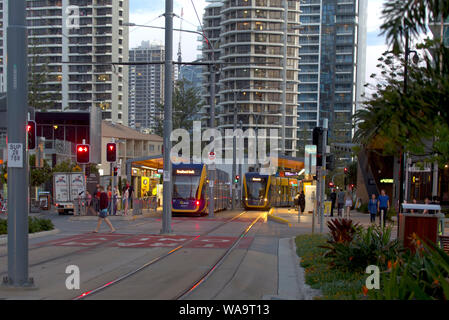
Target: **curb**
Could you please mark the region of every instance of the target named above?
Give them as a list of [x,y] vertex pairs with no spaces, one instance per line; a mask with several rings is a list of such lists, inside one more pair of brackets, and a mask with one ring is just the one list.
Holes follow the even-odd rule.
[[[28,237],[30,239],[42,237],[59,233],[61,231],[58,229],[52,229],[54,230],[40,232],[34,233],[29,234]],[[0,245],[7,244],[8,242],[8,236],[6,235],[0,237]]]
[[291,223],[286,219],[276,216],[272,214],[274,210],[274,208],[271,208],[268,213],[267,216],[268,220],[270,220],[281,223],[286,224],[290,227],[291,227]]
[[297,256],[296,250],[295,237],[290,238],[283,238],[279,239],[278,254],[278,295],[265,295],[261,298],[264,300],[313,300],[315,296],[322,295],[320,290],[313,289],[305,283],[304,269],[300,265],[300,257]]

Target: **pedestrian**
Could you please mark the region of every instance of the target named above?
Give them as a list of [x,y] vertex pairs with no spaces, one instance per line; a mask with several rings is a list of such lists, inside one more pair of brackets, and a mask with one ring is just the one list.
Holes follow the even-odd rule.
[[134,190],[133,186],[131,185],[133,184],[129,185],[128,186],[128,193],[129,191],[128,204],[129,208],[132,209],[133,207],[132,195]]
[[380,224],[382,227],[382,222],[383,220],[383,225],[385,228],[387,215],[389,208],[390,210],[390,204],[388,194],[387,196],[384,189],[381,190],[381,194],[378,198],[378,211],[380,215]]
[[129,188],[126,188],[123,194],[124,208],[124,213],[125,217],[127,215],[128,205],[129,192]]
[[110,221],[107,216],[108,206],[108,197],[106,192],[104,192],[104,188],[100,185],[100,197],[99,206],[100,208],[99,217],[96,229],[92,232],[97,233],[99,232],[100,227],[103,220],[107,223],[111,230],[110,233],[114,233],[116,230]]
[[330,216],[333,217],[333,211],[335,206],[337,194],[336,195],[335,189],[332,189],[332,191],[330,195],[331,203],[331,209]]
[[99,207],[100,196],[101,192],[100,190],[101,186],[98,184],[97,184],[94,196],[94,208],[97,213],[98,214],[100,210]]
[[116,215],[118,203],[118,199],[119,195],[118,192],[118,188],[116,187],[114,187],[113,197],[112,201],[113,205],[113,215]]
[[342,210],[344,209],[345,199],[345,193],[344,191],[340,189],[340,190],[337,194],[337,204],[338,216],[341,217],[342,215]]
[[112,215],[112,208],[113,210],[112,205],[112,192],[110,184],[107,188],[108,202],[108,215]]
[[344,198],[345,202],[345,215],[348,220],[350,217],[350,211],[352,207],[353,203],[351,194],[348,192],[347,191]]
[[370,221],[371,223],[375,223],[375,219],[377,215],[378,211],[378,201],[375,194],[372,194],[372,196],[368,204],[368,208],[370,215]]
[[300,192],[298,191],[295,196],[294,199],[295,210],[299,210],[299,202]]
[[303,214],[305,210],[306,203],[304,191],[301,191],[299,198],[299,205],[301,212],[301,214]]

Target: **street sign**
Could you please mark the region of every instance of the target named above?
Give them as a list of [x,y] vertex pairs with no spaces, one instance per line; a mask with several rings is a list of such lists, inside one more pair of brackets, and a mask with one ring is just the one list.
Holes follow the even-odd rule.
[[315,145],[305,145],[304,166],[305,172],[303,172],[307,175],[315,175],[316,173],[316,164],[317,146]]
[[8,167],[23,168],[23,144],[19,143],[8,143]]
[[209,154],[209,160],[214,161],[215,161],[216,157],[216,156],[215,152],[211,151]]

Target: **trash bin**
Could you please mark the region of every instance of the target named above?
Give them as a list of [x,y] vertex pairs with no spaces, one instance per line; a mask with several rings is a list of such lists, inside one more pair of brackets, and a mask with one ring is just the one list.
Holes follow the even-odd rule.
[[[403,213],[399,215],[399,239],[403,244],[404,247],[414,250],[412,235],[416,234],[421,240],[434,243],[435,244],[439,244],[439,238],[443,233],[444,228],[441,227],[444,222],[444,214],[438,213],[441,211],[441,207],[437,205],[407,204],[403,204],[403,208],[409,211],[413,209],[414,213]],[[432,210],[436,213],[428,214],[421,213],[425,210]]]

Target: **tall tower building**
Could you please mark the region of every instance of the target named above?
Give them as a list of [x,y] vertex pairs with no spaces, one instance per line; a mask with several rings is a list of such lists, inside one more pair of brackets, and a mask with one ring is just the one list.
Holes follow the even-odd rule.
[[300,146],[311,143],[313,128],[322,124],[321,119],[325,118],[329,119],[329,143],[350,143],[353,135],[351,118],[358,106],[363,91],[365,79],[366,37],[366,28],[367,0],[302,0],[301,4],[300,29],[300,58],[298,120],[298,137]]
[[[284,145],[286,155],[296,155],[297,111],[299,40],[297,27],[299,23],[299,1],[263,0],[228,0],[224,1],[212,1],[206,8],[204,18],[204,31],[213,49],[203,44],[203,56],[208,62],[212,60],[211,52],[214,50],[215,61],[220,61],[221,68],[217,74],[217,127],[222,130],[234,128],[234,114],[237,115],[237,124],[242,121],[244,131],[250,127],[256,131],[263,129],[278,129],[279,146],[281,153]],[[209,113],[210,98],[209,93],[210,73],[205,71],[205,99],[206,103],[205,116]]]
[[[136,65],[130,66],[129,73],[129,126],[144,132],[153,133],[156,126],[156,119],[161,116],[156,107],[157,103],[162,103],[164,98],[164,68],[163,64],[149,64],[145,65]],[[154,43],[152,44],[148,41],[143,41],[140,47],[129,50],[129,62],[163,62],[165,54],[165,47],[161,44]]]
[[[28,0],[27,5],[28,40],[29,56],[29,70],[33,75],[33,81],[29,88],[35,98],[31,103],[34,107],[43,108],[50,111],[72,111],[81,110],[85,111],[97,107],[102,109],[103,119],[109,120],[128,125],[128,102],[128,66],[112,65],[111,62],[121,62],[128,61],[128,33],[124,23],[128,23],[129,9],[129,2],[125,0]],[[0,0],[3,5],[3,19],[6,15],[5,0]],[[6,37],[4,32],[3,43],[6,43]],[[3,28],[6,32],[6,22]]]

